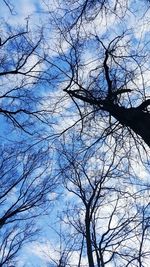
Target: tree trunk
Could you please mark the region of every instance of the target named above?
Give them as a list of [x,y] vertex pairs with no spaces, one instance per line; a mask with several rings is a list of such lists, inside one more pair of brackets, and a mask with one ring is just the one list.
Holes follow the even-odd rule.
[[108,112],[115,118],[124,126],[126,126],[133,130],[135,133],[142,137],[142,138],[149,147],[150,147],[150,115],[149,113],[142,110],[137,107],[138,108],[128,108],[120,107],[117,105],[110,105],[107,109]]
[[86,232],[86,238],[87,252],[89,267],[94,267],[94,263],[92,249],[91,235],[90,228],[90,219],[88,214],[87,213],[85,218]]
[[71,91],[73,90],[63,90],[73,97],[77,99],[79,99],[86,103],[88,103],[92,106],[95,106],[102,110],[109,112],[112,116],[124,126],[128,127],[134,131],[137,135],[141,136],[144,142],[150,147],[150,114],[147,110],[147,108],[150,104],[150,99],[147,100],[137,107],[133,108],[135,107],[129,108],[121,107],[117,104],[115,104],[111,101],[108,101],[108,99],[103,100],[101,99],[97,99],[91,96],[84,94],[84,90],[83,92],[79,90]]

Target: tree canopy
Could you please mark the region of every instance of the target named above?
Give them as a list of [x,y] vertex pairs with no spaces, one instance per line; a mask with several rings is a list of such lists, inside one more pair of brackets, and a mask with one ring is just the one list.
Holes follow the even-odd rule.
[[[1,126],[0,133],[1,146],[0,151],[0,265],[4,267],[15,265],[16,267],[33,266],[32,256],[37,257],[35,265],[54,267],[81,267],[85,266],[90,267],[147,267],[150,260],[150,209],[149,151],[150,145],[150,78],[150,43],[149,39],[150,13],[149,1],[115,0],[56,0],[30,1],[18,1],[17,6],[14,0],[2,0],[1,6],[5,13],[0,16],[1,25],[0,36],[0,117]],[[29,261],[21,260],[22,255],[27,255]]]

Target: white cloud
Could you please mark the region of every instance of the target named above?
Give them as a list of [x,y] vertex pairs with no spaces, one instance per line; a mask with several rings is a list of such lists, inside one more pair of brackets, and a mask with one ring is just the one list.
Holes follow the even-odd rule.
[[32,253],[40,258],[45,262],[49,262],[51,259],[52,256],[54,258],[52,259],[56,260],[56,262],[59,257],[59,253],[58,254],[57,250],[59,251],[59,246],[55,245],[55,250],[54,248],[48,240],[45,240],[45,241],[41,243],[37,242],[32,242],[34,243],[30,244],[29,248],[27,248],[28,252],[29,253],[33,252]]

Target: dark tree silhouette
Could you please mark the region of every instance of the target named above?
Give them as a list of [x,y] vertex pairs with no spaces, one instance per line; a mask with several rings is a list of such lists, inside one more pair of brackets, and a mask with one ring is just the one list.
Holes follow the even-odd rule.
[[[147,66],[149,62],[148,54],[149,48],[146,37],[143,37],[142,41],[134,36],[134,30],[129,29],[127,24],[124,26],[124,18],[126,13],[128,17],[130,12],[134,12],[135,6],[130,3],[129,6],[120,4],[120,1],[114,1],[116,6],[110,6],[109,1],[70,1],[62,15],[62,23],[59,25],[61,13],[55,17],[57,30],[59,31],[59,45],[57,45],[57,61],[50,58],[47,61],[54,72],[58,73],[59,80],[64,81],[64,85],[60,86],[64,88],[64,92],[72,99],[78,110],[83,124],[84,122],[85,113],[93,112],[93,117],[100,118],[105,116],[106,128],[110,127],[110,133],[114,132],[113,127],[120,129],[120,126],[132,136],[138,136],[134,141],[143,140],[150,147],[150,131],[148,126],[150,121],[149,109],[150,101],[148,91],[149,86],[146,77]],[[111,24],[107,26],[107,21],[109,17],[114,16],[114,24],[116,18],[119,35],[116,30]],[[91,53],[91,57],[86,60],[86,53]],[[125,14],[119,12],[120,8],[125,9]],[[106,23],[105,32],[102,26],[101,30],[101,24]],[[139,9],[135,14],[135,17],[138,18]],[[70,9],[69,5],[70,3],[74,4]],[[103,11],[107,10],[108,11],[104,16]],[[60,5],[58,12],[62,9]]]
[[49,151],[40,150],[37,152],[33,151],[23,152],[16,148],[10,147],[0,148],[0,171],[1,175],[0,184],[0,256],[0,266],[4,266],[14,260],[17,254],[24,244],[34,239],[35,236],[38,232],[39,224],[36,225],[37,218],[42,215],[46,214],[51,206],[52,202],[50,198],[56,187],[57,183],[57,177],[52,172],[52,160],[49,156]]
[[[0,117],[3,127],[7,126],[7,131],[0,131],[2,143],[0,158],[0,266],[16,265],[15,259],[23,245],[27,242],[33,240],[38,231],[35,219],[49,211],[51,196],[57,185],[58,181],[57,176],[59,163],[59,181],[62,185],[64,193],[69,192],[73,195],[70,204],[66,204],[61,218],[63,223],[68,226],[68,232],[59,235],[63,240],[62,249],[55,251],[59,252],[59,259],[55,261],[51,255],[52,262],[57,266],[72,266],[71,257],[76,251],[77,259],[77,266],[82,267],[82,258],[87,257],[89,267],[103,267],[108,265],[130,267],[136,266],[143,267],[150,255],[148,247],[149,235],[149,182],[142,180],[139,173],[135,173],[135,162],[146,161],[149,169],[149,163],[138,143],[147,144],[150,148],[150,117],[149,108],[150,104],[149,85],[149,37],[146,30],[138,25],[139,17],[146,26],[149,22],[147,15],[150,6],[141,8],[142,1],[138,0],[139,6],[130,1],[88,0],[70,0],[68,1],[58,1],[57,9],[52,11],[47,1],[41,1],[48,7],[48,12],[44,11],[45,18],[44,25],[32,30],[29,18],[22,27],[11,26],[3,21],[1,25],[2,29],[0,39]],[[3,0],[3,4],[9,9],[10,15],[14,13],[13,1]],[[132,13],[136,19],[137,26],[132,26],[133,18],[128,19]],[[135,151],[135,145],[139,148]],[[54,146],[58,154],[54,150]]]
[[[67,233],[74,233],[74,239],[78,235],[80,241],[84,236],[84,250],[83,257],[87,256],[89,267],[103,267],[108,265],[117,266],[144,266],[150,255],[148,247],[149,225],[149,204],[145,198],[148,198],[149,190],[146,184],[138,180],[140,179],[129,172],[125,173],[126,165],[123,158],[116,158],[115,151],[106,152],[106,148],[99,153],[97,158],[97,151],[87,155],[87,152],[81,153],[76,141],[74,148],[63,145],[60,154],[60,163],[66,189],[72,194],[72,198],[64,208],[61,219],[66,226],[64,229],[68,229]],[[79,243],[74,247],[71,249],[77,251]],[[134,181],[131,186],[131,176]],[[73,265],[70,260],[70,266],[75,266]],[[140,190],[137,184],[141,185]],[[79,255],[78,253],[77,262],[78,262]]]

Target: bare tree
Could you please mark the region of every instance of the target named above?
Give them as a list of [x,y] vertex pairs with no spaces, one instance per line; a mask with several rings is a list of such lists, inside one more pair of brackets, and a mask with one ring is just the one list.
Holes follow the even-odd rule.
[[23,246],[24,245],[28,242],[30,241],[31,242],[34,240],[38,233],[38,231],[35,227],[33,223],[32,224],[30,220],[30,223],[26,223],[26,225],[22,226],[17,223],[9,228],[5,229],[5,231],[1,231],[1,235],[0,248],[1,257],[0,260],[0,266],[12,266],[12,264],[14,264],[13,266],[17,264],[17,260],[16,257],[17,255],[20,251]]
[[0,185],[0,207],[1,205],[0,214],[0,258],[1,266],[4,266],[13,260],[17,253],[26,241],[33,240],[34,234],[38,233],[37,230],[40,224],[36,225],[37,217],[46,215],[51,205],[52,201],[51,193],[54,193],[57,183],[57,178],[56,174],[54,175],[52,168],[52,159],[49,155],[49,151],[41,150],[37,152],[34,151],[22,152],[16,149],[5,147],[1,148],[0,165],[1,174]]
[[[148,109],[150,103],[148,91],[149,86],[147,80],[147,65],[149,65],[149,60],[148,56],[149,46],[146,38],[136,38],[135,34],[136,28],[130,30],[126,21],[127,17],[134,11],[135,6],[130,3],[129,8],[125,8],[128,15],[121,16],[119,12],[121,4],[120,1],[114,1],[116,7],[111,8],[111,14],[109,12],[104,15],[105,6],[109,9],[109,1],[70,1],[68,5],[63,4],[59,6],[58,11],[59,15],[53,15],[55,25],[57,33],[59,32],[56,46],[57,60],[50,58],[45,59],[55,73],[59,78],[57,83],[61,82],[61,86],[66,94],[72,100],[76,107],[83,125],[85,120],[93,113],[93,121],[98,121],[107,122],[103,130],[99,133],[105,135],[106,131],[112,133],[117,132],[118,136],[121,128],[124,134],[134,137],[135,144],[137,144],[140,136],[147,145],[150,146],[150,134],[148,126],[150,118]],[[149,23],[147,17],[143,17],[143,23]],[[139,10],[135,14],[135,18],[138,19]],[[112,18],[112,23],[107,23],[107,20]],[[69,7],[70,3],[73,3],[73,7]],[[105,22],[106,26],[101,28]]]
[[44,59],[46,55],[44,49],[44,34],[42,26],[32,30],[29,19],[27,19],[22,27],[9,25],[8,23],[2,22],[2,29],[0,39],[0,82],[1,92],[0,97],[1,101],[0,108],[0,115],[4,118],[4,122],[8,125],[14,126],[22,131],[31,135],[35,134],[40,135],[41,134],[40,129],[48,126],[49,119],[49,113],[48,109],[43,108],[43,104],[46,99],[42,93],[43,84],[48,82],[48,74],[44,69]]
[[[141,267],[149,253],[145,247],[148,241],[149,229],[148,201],[143,198],[148,198],[149,190],[149,184],[141,181],[133,172],[132,164],[136,155],[134,148],[136,143],[137,149],[142,140],[150,147],[150,131],[148,126],[150,121],[149,108],[150,103],[148,71],[149,67],[149,42],[148,37],[140,38],[135,34],[136,29],[129,26],[126,22],[127,17],[136,9],[129,2],[113,1],[70,1],[61,2],[56,12],[49,12],[51,19],[44,29],[40,27],[33,34],[28,18],[24,27],[16,28],[4,23],[0,38],[0,65],[1,89],[0,114],[9,129],[20,129],[11,135],[11,142],[3,135],[3,144],[1,149],[0,212],[1,240],[1,266],[11,263],[21,247],[27,240],[31,240],[34,232],[35,219],[46,211],[50,203],[49,195],[55,188],[57,177],[56,172],[57,164],[54,172],[51,164],[53,159],[55,165],[58,158],[50,158],[52,144],[49,142],[54,132],[61,135],[66,146],[64,150],[60,144],[56,143],[58,154],[62,153],[60,157],[61,177],[65,186],[69,192],[73,193],[76,203],[71,205],[65,214],[67,219],[65,223],[73,227],[77,240],[82,240],[68,251],[67,245],[61,252],[57,266],[71,264],[68,259],[74,250],[78,253],[78,267],[82,265],[81,262],[86,253],[89,266],[105,266],[111,263],[116,267],[118,263],[124,266],[136,266]],[[56,35],[52,44],[46,35],[52,26]],[[3,1],[8,8],[12,13],[12,7],[10,1]],[[75,136],[76,140],[69,139],[71,135]],[[42,141],[48,141],[44,148]],[[143,153],[141,159],[145,160]],[[114,29],[112,25],[118,25]],[[14,145],[10,148],[12,141]],[[28,137],[34,135],[32,139]],[[72,151],[69,151],[71,145]]]
[[[138,177],[134,176],[129,172],[125,172],[126,167],[124,163],[124,157],[116,159],[115,152],[109,150],[109,154],[101,149],[101,154],[99,153],[97,158],[97,151],[93,152],[91,156],[86,153],[79,153],[79,146],[76,141],[77,148],[64,148],[61,152],[60,162],[65,186],[68,191],[73,194],[66,210],[64,207],[64,212],[62,216],[62,221],[67,225],[69,233],[73,227],[74,231],[74,236],[79,235],[81,240],[83,235],[86,248],[86,253],[88,261],[88,266],[92,267],[96,266],[103,267],[108,265],[117,266],[144,266],[147,262],[150,256],[149,251],[149,216],[148,185],[140,181]],[[134,182],[131,184],[131,176]],[[84,253],[85,256],[85,248]]]

